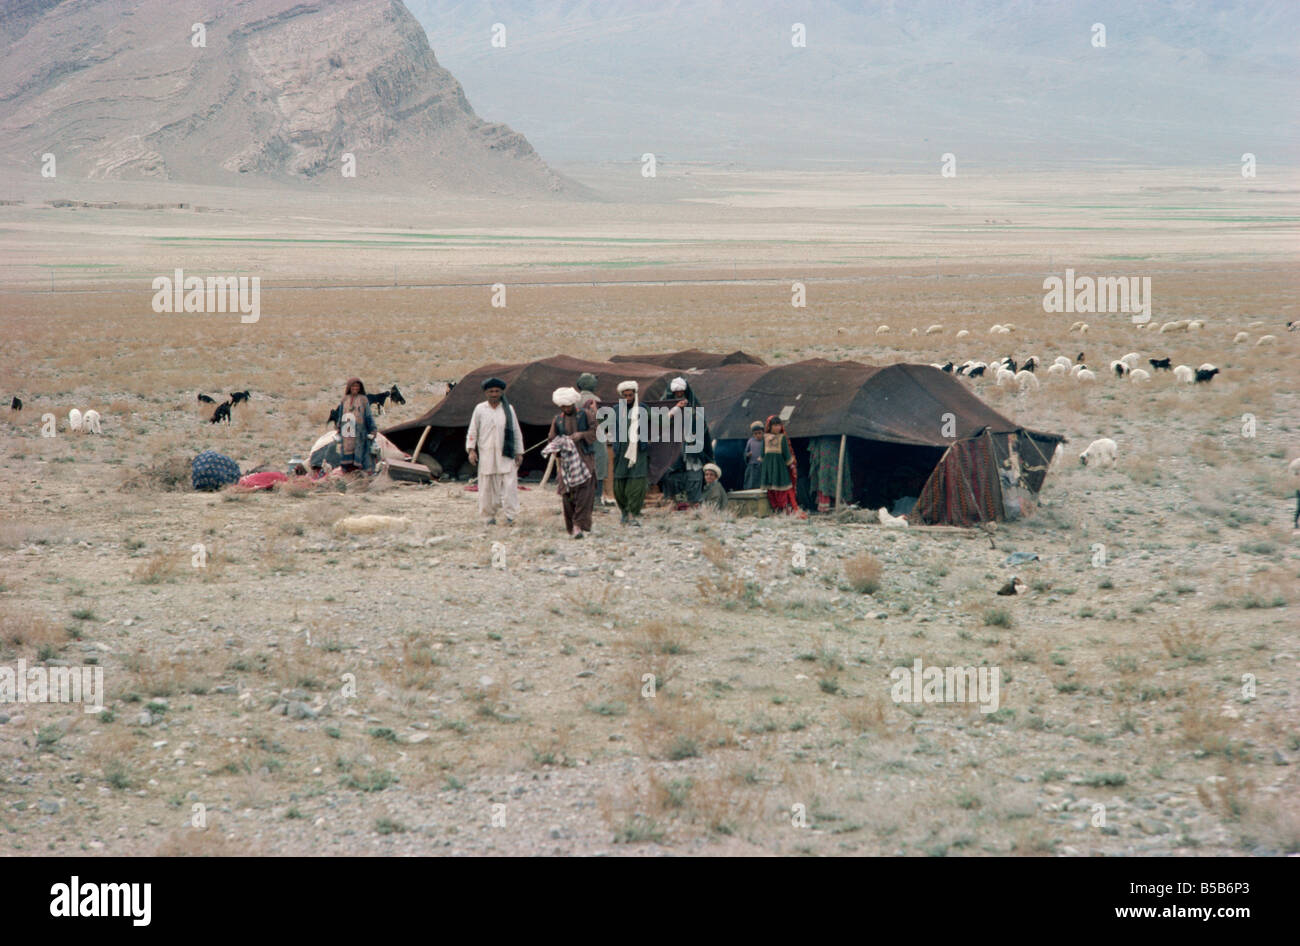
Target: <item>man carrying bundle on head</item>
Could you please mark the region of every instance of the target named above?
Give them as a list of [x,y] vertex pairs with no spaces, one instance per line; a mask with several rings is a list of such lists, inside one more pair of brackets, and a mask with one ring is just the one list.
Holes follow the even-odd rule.
[[649,464],[649,455],[643,408],[639,405],[637,381],[625,380],[618,385],[617,390],[623,401],[618,407],[614,447],[615,467],[613,473],[615,498],[622,516],[621,523],[640,527],[640,516],[646,494]]
[[487,399],[475,407],[467,432],[466,449],[470,462],[476,465],[480,511],[489,525],[495,524],[497,511],[504,511],[507,525],[512,525],[519,510],[517,471],[523,457],[523,435],[514,409],[504,397],[505,381],[494,377],[481,383]]
[[554,455],[560,471],[558,491],[562,497],[566,531],[575,539],[580,539],[592,529],[592,512],[596,494],[595,459],[593,448],[597,430],[588,411],[577,409],[582,395],[574,388],[560,388],[553,392],[553,402],[561,409],[561,413],[555,417],[548,432],[548,444],[542,451],[542,455]]

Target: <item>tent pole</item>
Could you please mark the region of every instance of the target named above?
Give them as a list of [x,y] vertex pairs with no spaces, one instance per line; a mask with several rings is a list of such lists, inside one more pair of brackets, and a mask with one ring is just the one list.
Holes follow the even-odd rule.
[[418,462],[418,458],[426,440],[431,430],[431,426],[426,426],[420,437],[414,452],[412,455],[412,459],[414,462]]
[[553,471],[555,464],[555,455],[553,454],[549,457],[547,466],[539,488],[544,488],[547,484]]
[[839,449],[836,484],[835,499],[835,507],[837,511],[841,508],[843,477],[846,443],[847,434],[842,434]]

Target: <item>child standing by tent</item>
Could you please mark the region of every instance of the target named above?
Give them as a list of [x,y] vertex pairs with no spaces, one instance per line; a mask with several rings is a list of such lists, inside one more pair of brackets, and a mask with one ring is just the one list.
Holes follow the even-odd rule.
[[774,414],[767,418],[764,436],[764,450],[759,488],[766,489],[770,506],[774,512],[784,510],[786,514],[794,514],[797,509],[796,493],[794,486],[797,476],[796,462],[781,420]]
[[751,425],[751,437],[746,441],[744,455],[745,460],[743,488],[747,490],[759,488],[762,470],[764,447],[764,424],[760,421],[754,421]]

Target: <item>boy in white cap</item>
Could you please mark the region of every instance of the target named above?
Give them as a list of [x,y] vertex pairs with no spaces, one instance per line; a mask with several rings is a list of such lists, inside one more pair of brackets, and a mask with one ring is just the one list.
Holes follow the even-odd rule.
[[720,482],[721,471],[720,467],[713,463],[704,464],[703,473],[705,484],[703,491],[703,504],[718,510],[726,510],[728,495]]
[[523,457],[523,435],[514,409],[504,397],[505,381],[494,377],[481,383],[487,399],[475,407],[467,430],[466,449],[470,462],[477,466],[479,509],[489,525],[496,523],[496,514],[499,509],[504,511],[507,523],[512,525],[519,510],[517,486],[517,471]]

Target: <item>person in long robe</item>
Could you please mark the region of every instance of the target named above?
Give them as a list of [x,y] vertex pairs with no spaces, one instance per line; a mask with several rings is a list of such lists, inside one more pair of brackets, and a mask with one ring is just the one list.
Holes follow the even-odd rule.
[[475,406],[467,432],[466,448],[469,459],[477,468],[479,511],[489,525],[495,524],[498,512],[504,512],[507,524],[512,525],[519,511],[517,472],[523,457],[523,435],[514,409],[504,396],[505,382],[496,377],[485,380],[482,384],[486,399]]
[[619,384],[617,389],[624,402],[619,405],[616,424],[614,449],[615,467],[613,473],[615,498],[621,513],[621,520],[624,525],[640,526],[640,517],[646,494],[649,466],[648,431],[644,429],[644,411],[639,404],[637,381],[625,380]]
[[[707,458],[703,456],[703,452],[684,449],[660,481],[664,497],[679,503],[678,509],[696,505],[701,502],[704,482],[703,469]],[[669,430],[676,430],[679,424],[684,438],[686,427],[685,411],[692,412],[692,430],[699,430],[702,437],[704,426],[703,413],[698,399],[683,377],[676,377],[670,383],[670,391],[675,403],[668,413]],[[679,421],[677,415],[683,415]]]
[[766,490],[770,506],[775,513],[784,510],[785,514],[794,514],[798,509],[794,484],[797,476],[796,462],[782,421],[775,415],[770,415],[766,421],[764,437],[764,452],[760,483],[760,488]]
[[360,469],[369,473],[375,467],[372,449],[377,431],[377,427],[361,379],[353,377],[345,384],[345,393],[335,416],[336,439],[339,443],[340,468],[344,473]]
[[[577,386],[580,396],[579,409],[588,411],[590,425],[596,427],[599,398],[596,392],[598,377],[589,372],[583,372],[577,380]],[[605,497],[605,483],[608,478],[609,460],[609,445],[596,440],[593,445],[596,502],[603,506],[611,503]]]
[[764,448],[764,426],[762,421],[754,421],[751,425],[751,437],[745,442],[744,457],[745,462],[744,471],[743,488],[747,490],[759,488],[761,477]]
[[[582,396],[575,388],[560,388],[553,392],[553,402],[562,410],[552,421],[547,437],[552,444],[560,437],[568,437],[572,448],[558,447],[550,452],[555,454],[561,471],[557,489],[561,496],[566,530],[574,539],[580,539],[592,530],[592,515],[596,494],[596,459],[594,447],[598,428],[588,410],[578,408]],[[586,471],[585,477],[569,469],[570,449]]]

